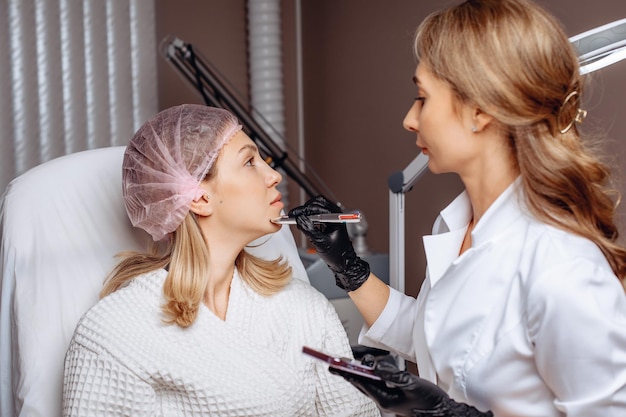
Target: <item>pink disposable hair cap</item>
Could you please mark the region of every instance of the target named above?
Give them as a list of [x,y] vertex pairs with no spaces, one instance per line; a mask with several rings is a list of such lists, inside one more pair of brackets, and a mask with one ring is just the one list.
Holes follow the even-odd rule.
[[184,104],[163,110],[149,120],[137,131],[127,147],[123,161],[123,194],[127,213],[133,226],[141,228],[150,234],[155,241],[159,241],[177,229],[188,213],[192,202],[200,199],[204,193],[200,185],[215,161],[221,149],[242,127],[234,115],[224,109],[200,105]]

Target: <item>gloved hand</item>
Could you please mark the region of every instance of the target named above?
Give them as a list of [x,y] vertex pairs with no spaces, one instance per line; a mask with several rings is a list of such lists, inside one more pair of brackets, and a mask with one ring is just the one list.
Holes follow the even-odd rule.
[[392,363],[382,360],[377,360],[370,354],[363,356],[362,364],[373,367],[376,374],[381,377],[382,381],[374,380],[329,367],[330,372],[341,376],[373,400],[383,410],[404,416],[417,417],[493,417],[492,411],[482,412],[472,406],[454,401],[440,388],[436,385],[407,371],[401,371]]
[[339,213],[343,212],[337,205],[320,195],[309,200],[303,206],[297,207],[289,211],[288,216],[296,218],[297,226],[309,239],[322,259],[332,271],[335,277],[337,286],[347,291],[353,291],[359,288],[367,279],[370,273],[370,268],[368,263],[357,256],[355,252],[347,231],[346,225],[342,223],[315,223],[307,217],[316,214]]

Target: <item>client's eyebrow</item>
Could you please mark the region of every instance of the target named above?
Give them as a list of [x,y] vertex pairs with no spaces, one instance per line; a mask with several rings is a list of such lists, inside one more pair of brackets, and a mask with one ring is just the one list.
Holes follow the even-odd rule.
[[413,75],[412,80],[415,85],[419,85],[420,83],[419,79],[415,76],[414,77]]
[[252,144],[244,144],[246,145],[242,146],[238,152],[238,154],[240,154],[245,151],[248,150],[249,150],[254,153],[258,152],[258,148],[256,145]]

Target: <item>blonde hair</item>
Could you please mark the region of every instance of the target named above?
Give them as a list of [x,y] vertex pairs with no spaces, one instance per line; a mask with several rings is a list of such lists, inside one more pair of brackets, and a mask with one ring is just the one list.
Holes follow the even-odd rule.
[[[415,52],[417,57],[435,76],[449,85],[460,102],[475,106],[494,117],[496,123],[509,137],[512,161],[520,171],[527,205],[539,220],[589,239],[599,246],[620,281],[626,277],[626,250],[617,243],[618,231],[614,218],[619,195],[611,186],[609,168],[594,155],[593,144],[583,142],[575,124],[563,134],[564,129],[577,115],[583,84],[579,71],[577,54],[560,25],[553,17],[533,2],[525,0],[469,0],[458,5],[432,14],[418,27],[415,38]],[[577,95],[567,99],[574,91]]]
[[[209,249],[194,213],[188,212],[181,225],[161,244],[153,244],[146,253],[130,252],[119,254],[122,259],[108,276],[100,293],[101,299],[124,286],[139,275],[163,268],[168,268],[168,273],[163,287],[163,291],[166,301],[162,308],[167,323],[174,323],[182,327],[188,327],[195,321],[204,295],[211,269],[209,263]],[[278,292],[288,284],[292,276],[292,269],[281,257],[272,261],[262,259],[242,250],[235,259],[235,264],[243,281],[261,295],[270,296]],[[205,178],[206,181],[216,175],[217,163],[215,163]]]

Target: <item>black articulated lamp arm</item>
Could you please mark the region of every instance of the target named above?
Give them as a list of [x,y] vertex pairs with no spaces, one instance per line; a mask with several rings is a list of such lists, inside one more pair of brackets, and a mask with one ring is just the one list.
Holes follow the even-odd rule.
[[205,103],[210,106],[224,108],[235,114],[252,140],[256,142],[262,152],[266,153],[274,167],[282,169],[288,177],[292,179],[311,197],[322,194],[332,197],[328,190],[324,191],[301,172],[293,160],[289,158],[289,154],[277,144],[255,119],[249,110],[244,106],[226,80],[196,52],[191,44],[186,43],[175,37],[168,37],[161,43],[161,53],[168,61],[193,87],[199,91]]

